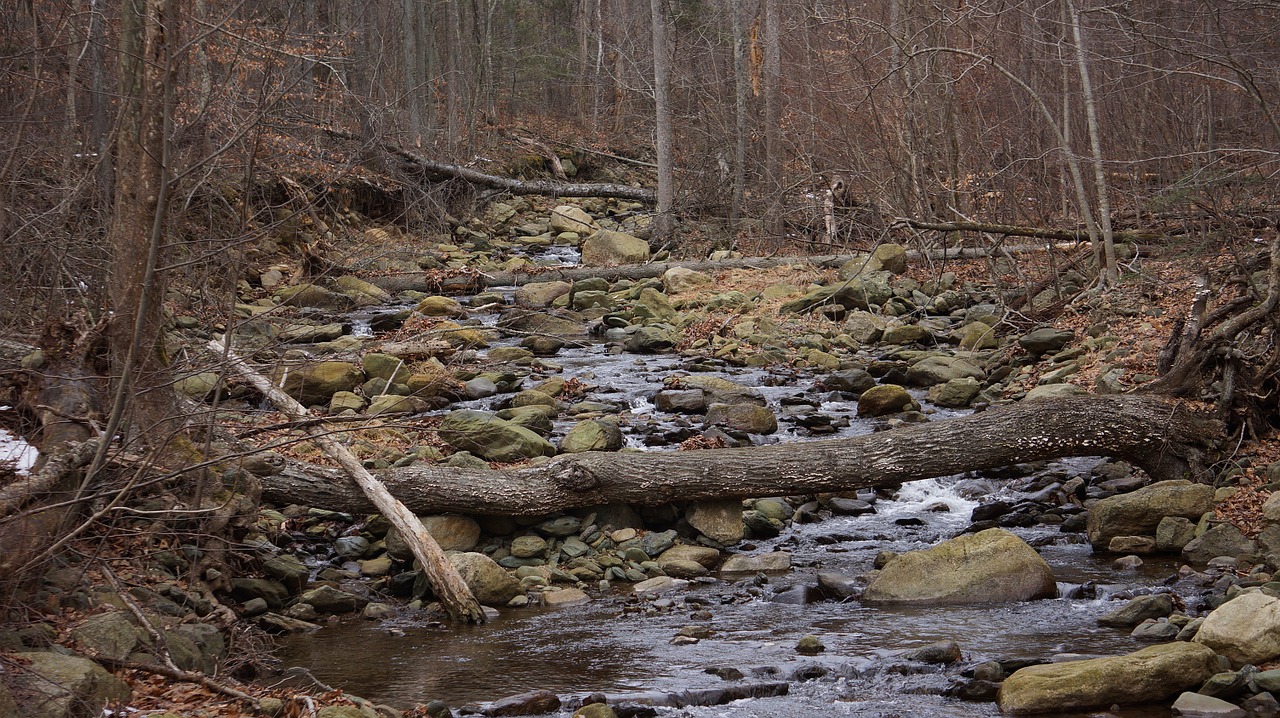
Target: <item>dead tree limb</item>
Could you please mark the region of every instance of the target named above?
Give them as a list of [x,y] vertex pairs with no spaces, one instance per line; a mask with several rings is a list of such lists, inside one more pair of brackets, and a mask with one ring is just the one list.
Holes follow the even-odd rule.
[[[653,204],[657,199],[653,190],[628,185],[604,183],[573,183],[557,181],[525,180],[485,173],[472,168],[431,159],[389,142],[379,142],[380,148],[406,164],[409,169],[422,173],[428,177],[459,180],[476,185],[509,191],[514,193],[560,197],[597,197],[622,199]],[[325,131],[330,135],[345,139],[361,139],[349,133],[331,129]]]
[[[908,218],[899,218],[894,221],[893,226],[906,226],[913,229],[948,233],[959,232],[974,232],[1013,236],[1030,237],[1063,241],[1084,242],[1089,240],[1089,234],[1084,230],[1067,230],[1040,228],[992,223],[966,222],[929,222]],[[1149,231],[1123,231],[1114,233],[1114,239],[1123,242],[1151,242],[1179,232]]]
[[[587,453],[567,455],[538,466],[505,470],[479,470],[414,466],[384,471],[379,475],[388,488],[416,512],[497,515],[542,515],[575,508],[619,502],[654,506],[675,501],[760,497],[846,491],[1058,457],[1103,455],[1130,461],[1158,480],[1196,475],[1202,466],[1205,447],[1221,437],[1221,424],[1184,406],[1155,397],[1085,396],[1023,402],[951,420],[911,425],[867,436],[770,446],[663,453]],[[264,499],[353,512],[368,512],[372,506],[352,482],[330,468],[292,468],[263,480]]]
[[[324,424],[305,427],[307,431],[328,456],[338,462],[366,499],[368,503],[387,518],[405,540],[420,563],[435,593],[453,620],[482,623],[486,615],[459,574],[416,516],[365,469],[357,457],[335,440]],[[280,410],[294,420],[303,420],[309,417],[306,408],[245,363],[218,340],[213,340],[206,346],[216,357],[226,357],[229,367],[241,375]]]

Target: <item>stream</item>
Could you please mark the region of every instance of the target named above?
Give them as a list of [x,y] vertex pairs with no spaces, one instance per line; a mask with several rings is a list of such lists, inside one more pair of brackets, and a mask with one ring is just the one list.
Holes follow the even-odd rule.
[[[638,601],[629,584],[618,584],[586,605],[563,608],[502,608],[500,617],[484,625],[439,627],[406,614],[380,622],[346,620],[313,633],[282,638],[282,663],[306,668],[322,682],[371,700],[403,708],[438,698],[453,707],[486,702],[540,688],[571,699],[600,691],[613,703],[644,702],[645,695],[787,681],[787,695],[751,698],[716,706],[657,708],[658,715],[705,716],[998,716],[994,703],[962,701],[942,695],[966,667],[988,660],[1047,659],[1063,653],[1089,656],[1127,653],[1147,645],[1117,629],[1097,627],[1096,618],[1121,605],[1112,600],[1152,589],[1177,571],[1176,560],[1151,559],[1139,570],[1113,571],[1109,559],[1095,558],[1080,534],[1063,533],[1053,524],[1010,529],[1039,549],[1053,569],[1063,597],[1026,603],[925,608],[868,607],[855,600],[805,602],[819,571],[858,576],[872,569],[877,552],[927,548],[966,529],[973,507],[998,499],[1017,501],[1027,496],[1015,487],[1041,488],[1034,480],[996,480],[970,475],[908,483],[894,494],[880,494],[873,514],[834,517],[815,523],[796,523],[775,539],[751,540],[733,550],[740,553],[791,552],[793,569],[770,577],[722,576],[692,581],[686,591]],[[670,427],[699,426],[698,420],[659,413],[650,400],[665,378],[695,366],[684,356],[618,354],[602,343],[566,349],[550,359],[568,377],[596,387],[586,397],[620,407],[627,444],[646,451],[646,437]],[[757,443],[801,441],[811,437],[793,418],[798,408],[832,417],[837,431],[814,439],[874,432],[877,422],[856,417],[856,403],[815,389],[813,376],[785,368],[776,371],[719,367],[716,375],[759,389],[781,421],[778,434],[753,438]],[[904,660],[901,653],[949,638],[960,644],[964,659],[948,668]],[[1055,462],[1038,473],[1064,478],[1087,474],[1097,460],[1074,459]],[[705,626],[711,633],[692,645],[671,644],[678,631],[687,626]],[[827,649],[814,657],[796,653],[796,640],[812,633]],[[1169,714],[1167,710],[1136,709],[1107,714],[1132,718]],[[491,408],[495,397],[456,404],[452,408]],[[924,405],[933,420],[963,414]],[[557,439],[573,421],[557,422]]]

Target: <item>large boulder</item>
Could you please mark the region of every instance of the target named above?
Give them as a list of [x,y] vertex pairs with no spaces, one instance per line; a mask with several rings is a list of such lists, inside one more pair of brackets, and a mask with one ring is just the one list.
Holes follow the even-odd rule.
[[21,653],[23,665],[20,670],[6,670],[8,688],[19,701],[19,715],[29,718],[78,718],[102,715],[102,710],[108,701],[127,701],[131,694],[131,688],[126,683],[87,658],[48,652]]
[[1119,536],[1154,536],[1161,519],[1170,516],[1179,516],[1194,521],[1213,508],[1214,487],[1183,480],[1170,480],[1156,483],[1127,494],[1116,495],[1099,501],[1090,508],[1086,528],[1088,538],[1095,549],[1107,549],[1112,538]]
[[602,229],[593,233],[584,240],[581,247],[581,263],[588,266],[603,266],[642,263],[649,260],[650,252],[648,242],[626,233]]
[[[444,551],[471,551],[477,546],[481,533],[481,528],[476,520],[468,516],[452,514],[426,515],[418,517],[428,533]],[[401,560],[410,560],[413,556],[412,551],[397,530],[393,528],[385,535],[386,552],[394,558]]]
[[842,282],[822,287],[804,296],[781,305],[780,311],[786,313],[806,312],[823,305],[838,305],[848,310],[867,310],[871,307],[879,307],[893,297],[893,289],[889,282],[893,276],[890,272],[879,270],[875,271],[864,271]]
[[1258,665],[1280,657],[1280,600],[1259,591],[1242,594],[1220,606],[1207,616],[1193,639],[1196,643],[1204,645],[1229,659],[1237,668],[1246,664]]
[[955,379],[964,378],[970,378],[980,381],[984,380],[986,376],[982,369],[963,358],[950,356],[931,355],[925,357],[911,365],[907,372],[907,379],[910,384],[917,386],[929,386],[945,383]]
[[468,552],[450,554],[449,559],[478,602],[487,605],[504,605],[520,592],[520,582],[490,558],[482,553]]
[[72,637],[82,646],[88,649],[95,655],[118,661],[126,659],[138,644],[138,637],[133,625],[123,612],[113,611],[92,616],[79,623],[71,632]]
[[927,605],[1010,602],[1055,597],[1057,590],[1053,572],[1041,556],[1021,539],[1008,531],[994,528],[946,541],[930,549],[902,554],[891,560],[869,584],[863,596],[864,602]]
[[1258,542],[1245,536],[1237,527],[1229,523],[1220,523],[1212,526],[1202,534],[1194,538],[1183,547],[1182,554],[1187,561],[1194,564],[1207,564],[1211,559],[1221,556],[1235,557],[1255,554],[1258,550]]
[[452,447],[459,450],[468,451],[489,461],[513,462],[540,456],[553,456],[557,451],[552,444],[535,432],[482,411],[470,410],[458,410],[444,416],[439,427],[439,435]]
[[578,207],[570,205],[559,205],[552,210],[549,223],[551,230],[557,233],[568,232],[573,232],[583,235],[589,234],[596,231],[599,227],[595,220],[585,211]]
[[673,267],[665,272],[662,277],[664,291],[669,294],[674,294],[710,285],[713,281],[711,277],[704,273],[682,267]]
[[1192,643],[1174,642],[1149,647],[1127,655],[1031,666],[1018,670],[1001,684],[997,700],[1001,712],[1011,714],[1057,713],[1162,701],[1185,690],[1193,690],[1218,671],[1218,660],[1212,649]]
[[293,367],[283,371],[277,371],[274,377],[276,385],[283,378],[283,388],[286,393],[304,405],[322,404],[327,405],[334,394],[340,391],[352,391],[364,381],[364,373],[360,367],[350,362],[332,361],[325,361],[317,363]]

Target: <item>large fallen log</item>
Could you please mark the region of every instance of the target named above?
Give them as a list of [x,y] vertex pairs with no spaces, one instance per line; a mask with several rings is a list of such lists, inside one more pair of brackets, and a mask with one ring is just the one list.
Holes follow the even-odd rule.
[[[324,424],[309,426],[305,429],[328,456],[338,462],[370,506],[385,517],[403,538],[420,564],[433,590],[453,620],[481,623],[485,620],[484,612],[463,580],[437,543],[414,514],[363,467],[359,459],[337,441]],[[241,375],[280,410],[294,420],[308,419],[307,409],[242,361],[216,338],[207,345],[212,353],[225,358],[227,365]]]
[[[1154,397],[1120,396],[1085,396],[1028,401],[951,420],[919,424],[859,437],[757,447],[662,453],[586,453],[563,456],[541,465],[503,471],[411,466],[380,473],[386,488],[417,513],[456,512],[487,515],[541,515],[574,508],[619,502],[654,506],[670,502],[850,491],[1032,461],[1073,456],[1107,456],[1130,461],[1158,480],[1194,476],[1201,470],[1204,451],[1222,432],[1221,424],[1181,405]],[[315,466],[291,469],[263,480],[265,499],[351,512],[367,512],[373,508],[356,487],[339,472]]]

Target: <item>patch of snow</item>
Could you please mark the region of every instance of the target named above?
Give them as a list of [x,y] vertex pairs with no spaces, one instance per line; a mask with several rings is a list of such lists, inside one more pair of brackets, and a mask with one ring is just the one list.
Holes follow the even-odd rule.
[[26,475],[34,464],[38,455],[37,449],[21,438],[14,435],[4,429],[0,429],[0,464],[14,464],[19,475]]

